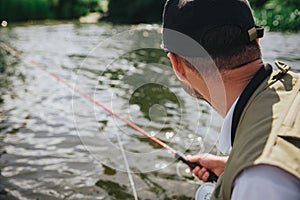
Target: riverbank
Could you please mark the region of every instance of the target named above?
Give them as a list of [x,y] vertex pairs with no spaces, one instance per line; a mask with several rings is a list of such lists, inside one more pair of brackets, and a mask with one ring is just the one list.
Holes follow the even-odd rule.
[[24,22],[34,20],[40,20],[53,19],[60,20],[73,19],[77,19],[82,16],[86,15],[91,12],[104,12],[102,5],[99,0],[8,0],[0,0],[0,21],[7,21],[8,23],[15,22]]
[[95,12],[97,13],[91,13],[85,16],[80,17],[79,19],[59,20],[53,19],[37,20],[33,20],[22,22],[10,22],[10,23],[4,20],[5,21],[0,22],[1,25],[0,28],[7,28],[20,27],[33,26],[37,25],[37,26],[41,25],[46,26],[51,26],[69,24],[78,24],[76,25],[85,24],[96,24],[100,25],[104,23],[107,24],[109,24],[105,21],[101,21],[101,19],[103,16],[103,14],[99,13]]
[[[37,20],[78,20],[89,23],[94,23],[99,20],[116,24],[122,24],[157,23],[161,23],[161,16],[165,0],[159,0],[155,1],[151,0],[132,0],[130,4],[126,1],[112,0],[37,0],[9,0],[0,0],[0,23],[3,22],[2,27],[13,22],[26,22],[33,23]],[[258,25],[264,26],[267,31],[297,32],[300,31],[300,16],[299,3],[294,0],[281,1],[275,0],[271,0],[267,1],[263,0],[250,0],[251,5],[253,5],[254,14]],[[83,18],[83,16],[87,16],[91,13],[98,13],[92,17]]]

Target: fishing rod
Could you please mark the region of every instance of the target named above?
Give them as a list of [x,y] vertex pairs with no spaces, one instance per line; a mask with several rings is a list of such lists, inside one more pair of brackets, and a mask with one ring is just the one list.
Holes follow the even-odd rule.
[[[165,149],[171,154],[178,160],[181,161],[190,167],[190,169],[194,169],[198,166],[202,168],[202,167],[199,163],[195,162],[190,162],[183,153],[177,151],[163,142],[157,138],[153,136],[135,124],[116,113],[103,104],[96,100],[86,93],[78,89],[67,81],[56,74],[53,73],[48,71],[44,66],[34,61],[30,60],[29,60],[25,57],[19,52],[6,44],[2,42],[1,41],[0,46],[0,47],[9,53],[13,55],[25,63],[28,63],[39,69],[55,79],[69,88],[73,91],[77,93],[81,96],[98,106],[100,107],[110,114],[116,117],[127,124],[129,126],[142,134],[152,141],[160,146]],[[218,177],[212,171],[208,170],[210,174],[208,181],[213,182],[217,181]]]

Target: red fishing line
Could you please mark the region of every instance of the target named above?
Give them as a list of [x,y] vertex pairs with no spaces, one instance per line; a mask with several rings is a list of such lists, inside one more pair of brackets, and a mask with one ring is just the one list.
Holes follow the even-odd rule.
[[[59,82],[66,86],[78,94],[91,102],[96,105],[100,107],[110,114],[116,117],[126,123],[126,124],[142,134],[154,142],[159,145],[170,153],[174,155],[176,159],[180,160],[186,164],[192,169],[193,169],[198,166],[203,167],[197,163],[193,163],[188,161],[183,154],[175,150],[157,138],[151,135],[147,132],[135,124],[116,113],[103,104],[96,100],[86,93],[78,89],[67,81],[56,74],[53,73],[48,71],[44,66],[34,61],[28,59],[21,54],[21,53],[4,43],[0,43],[0,47],[21,60],[21,61],[25,63],[29,63],[33,66],[39,69],[55,79]],[[208,180],[212,182],[217,180],[218,178],[213,172],[209,171],[210,175]]]

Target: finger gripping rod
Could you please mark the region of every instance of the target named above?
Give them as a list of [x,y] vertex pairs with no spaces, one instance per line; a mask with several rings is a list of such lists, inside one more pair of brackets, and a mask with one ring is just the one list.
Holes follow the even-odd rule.
[[[187,165],[192,169],[196,168],[198,165],[200,168],[204,167],[199,164],[200,163],[195,162],[191,162],[187,160],[185,156],[182,154],[177,152],[176,154],[175,152],[175,157],[176,159],[181,161]],[[208,180],[210,182],[216,182],[218,180],[218,176],[215,173],[208,169],[208,171],[210,174]]]

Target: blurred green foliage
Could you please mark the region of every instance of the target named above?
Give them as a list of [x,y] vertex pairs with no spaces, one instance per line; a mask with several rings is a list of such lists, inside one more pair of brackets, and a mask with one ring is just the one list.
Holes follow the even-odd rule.
[[[274,31],[300,31],[300,0],[249,0],[250,3],[254,10],[254,14],[257,22],[260,25],[265,26],[267,30]],[[161,22],[161,18],[164,4],[166,0],[131,0],[129,3],[128,0],[109,0],[108,9],[108,20],[114,23],[129,23],[127,24],[146,23]]]
[[101,12],[102,10],[101,8],[98,0],[52,0],[52,6],[51,4],[52,10],[56,11],[55,12],[55,17],[58,19],[75,19],[79,17],[87,14],[90,12]]
[[0,0],[0,20],[5,20],[11,22],[16,21],[40,20],[45,19],[74,19],[86,14],[89,12],[102,11],[100,4],[100,0]]
[[258,8],[263,7],[263,5],[269,0],[248,0],[252,7],[254,8]]
[[254,12],[257,24],[263,26],[268,30],[273,31],[293,31],[295,32],[300,30],[300,1],[298,0],[284,0],[286,1],[278,0],[268,0],[264,5],[259,8],[254,8]]
[[[154,23],[161,22],[163,7],[166,0],[0,0],[0,21],[5,20],[9,22],[16,21],[41,20],[44,19],[76,19],[90,12],[103,12],[104,9],[108,14],[106,19],[114,23],[138,24],[139,23]],[[258,24],[264,26],[271,31],[300,31],[300,0],[249,0],[250,3],[254,10],[255,17]]]
[[52,14],[50,10],[50,1],[46,0],[0,0],[0,19],[10,21],[26,21],[32,19],[37,19],[37,20],[41,19],[52,18]]
[[129,0],[131,1],[125,0],[109,0],[108,9],[108,20],[113,22],[116,23],[128,23],[133,24],[142,23],[146,23],[161,22],[162,16],[163,7],[165,2],[165,0]]

